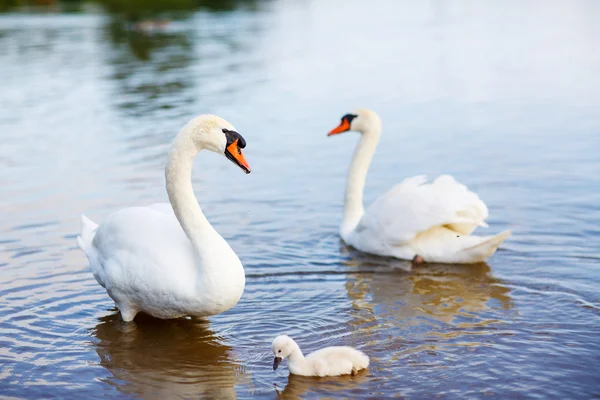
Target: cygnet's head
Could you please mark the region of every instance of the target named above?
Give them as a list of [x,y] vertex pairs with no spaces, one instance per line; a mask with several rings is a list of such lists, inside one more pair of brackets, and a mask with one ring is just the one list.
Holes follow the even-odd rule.
[[374,111],[367,109],[358,109],[353,112],[343,116],[339,125],[328,133],[328,137],[334,135],[349,131],[356,131],[363,133],[370,131],[370,128],[376,127],[380,127],[381,122],[379,116]]
[[273,370],[276,370],[283,359],[287,357],[296,349],[297,345],[294,340],[286,335],[280,335],[275,338],[272,343],[272,350],[275,357],[273,365]]
[[220,154],[224,154],[227,158],[242,169],[246,174],[250,173],[250,168],[241,150],[246,147],[246,141],[229,122],[222,118],[214,115],[201,115],[191,120],[183,130],[189,131],[195,146],[199,149],[206,149]]

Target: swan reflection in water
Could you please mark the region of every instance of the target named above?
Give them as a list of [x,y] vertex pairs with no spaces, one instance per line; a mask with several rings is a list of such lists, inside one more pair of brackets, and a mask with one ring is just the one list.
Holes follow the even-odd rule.
[[206,321],[182,318],[171,320],[160,320],[141,314],[136,319],[135,323],[123,323],[117,313],[101,318],[99,323],[91,333],[96,337],[95,348],[100,358],[100,365],[109,370],[113,377],[107,379],[107,383],[127,395],[144,398],[236,398],[234,386],[243,380],[239,365],[232,357],[232,348],[211,331]]
[[384,350],[407,355],[424,350],[435,350],[451,342],[455,345],[476,346],[482,344],[469,335],[475,331],[480,334],[493,333],[496,328],[492,326],[496,324],[511,311],[512,303],[509,293],[510,289],[503,285],[501,281],[493,276],[490,267],[485,263],[463,265],[441,264],[428,264],[413,267],[410,262],[364,254],[344,247],[341,252],[348,257],[344,263],[348,269],[346,289],[353,306],[353,318],[348,322],[355,334],[370,339],[365,350],[374,345],[379,351]]
[[[338,392],[343,392],[343,397],[347,397],[351,395],[354,390],[360,389],[362,383],[368,380],[369,374],[367,370],[363,370],[354,375],[350,375],[331,377],[309,377],[289,374],[288,382],[284,389],[280,391],[276,386],[277,398],[282,399],[303,399],[308,392],[314,396],[321,394],[324,396],[330,396]],[[360,390],[356,393],[360,394]]]
[[432,318],[445,323],[451,323],[458,316],[466,316],[470,313],[477,313],[490,308],[489,301],[494,300],[497,306],[507,310],[511,308],[510,290],[502,284],[500,279],[493,277],[489,265],[485,263],[471,264],[427,264],[420,266],[412,266],[411,262],[363,254],[350,249],[345,249],[344,254],[351,256],[343,263],[349,268],[349,278],[345,286],[356,307],[372,309],[377,306],[389,307],[389,311],[401,319],[416,317]]

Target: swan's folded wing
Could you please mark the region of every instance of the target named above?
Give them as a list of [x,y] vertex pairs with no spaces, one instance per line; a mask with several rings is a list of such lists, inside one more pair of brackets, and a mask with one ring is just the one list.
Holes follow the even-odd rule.
[[477,195],[448,175],[442,175],[431,183],[426,183],[425,176],[417,176],[406,179],[376,200],[366,211],[355,231],[360,234],[367,233],[381,242],[393,246],[406,244],[418,234],[436,226],[446,226],[462,235],[469,235],[479,226],[487,226],[484,221],[488,214],[487,208]]

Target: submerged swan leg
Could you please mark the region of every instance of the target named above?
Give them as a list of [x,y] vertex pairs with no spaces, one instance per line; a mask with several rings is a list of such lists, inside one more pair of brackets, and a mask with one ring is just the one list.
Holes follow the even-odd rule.
[[415,265],[420,265],[424,264],[424,260],[421,256],[417,254],[417,256],[416,254],[412,260],[412,264]]
[[112,291],[107,290],[108,294],[113,300],[115,304],[119,310],[121,314],[122,320],[125,322],[131,322],[135,317],[139,311],[127,298],[119,293]]
[[136,309],[126,307],[122,307],[118,304],[119,311],[120,309],[121,316],[124,322],[129,322],[133,321],[138,312]]
[[207,316],[197,316],[191,315],[193,316],[189,316],[189,318],[190,320],[204,323],[208,323],[210,322]]

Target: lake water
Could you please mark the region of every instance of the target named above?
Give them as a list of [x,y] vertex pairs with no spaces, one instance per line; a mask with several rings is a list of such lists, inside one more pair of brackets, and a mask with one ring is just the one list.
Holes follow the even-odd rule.
[[[596,1],[362,1],[278,1],[218,12],[200,11],[153,34],[129,33],[101,13],[0,15],[0,396],[12,398],[244,398],[401,397],[410,398],[599,398],[600,390],[600,3]],[[143,317],[130,324],[122,323],[109,297],[95,281],[75,240],[82,211],[98,222],[118,208],[167,200],[163,175],[166,152],[175,134],[192,116],[210,111],[231,121],[248,142],[245,153],[253,172],[247,176],[220,156],[202,153],[195,164],[194,187],[208,219],[233,247],[246,267],[247,285],[239,305],[205,323],[184,319],[161,321]],[[384,134],[368,176],[365,198],[367,204],[408,175],[450,173],[480,195],[490,209],[488,234],[511,228],[514,234],[484,266],[434,265],[411,269],[408,263],[362,255],[342,245],[338,235],[346,173],[358,134],[326,138],[341,116],[357,107],[372,107],[383,117]],[[305,353],[328,345],[352,344],[371,356],[370,370],[355,377],[320,379],[289,377],[286,365],[273,373],[270,341],[281,332],[295,337]]]

